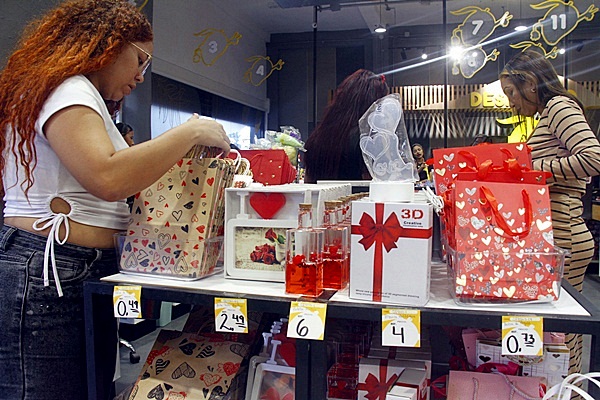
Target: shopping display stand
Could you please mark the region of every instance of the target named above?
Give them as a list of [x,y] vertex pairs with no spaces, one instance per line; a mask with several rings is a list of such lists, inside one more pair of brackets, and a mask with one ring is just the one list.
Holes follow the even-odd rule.
[[[96,358],[97,343],[106,339],[97,334],[95,317],[100,313],[113,313],[113,309],[106,306],[106,298],[112,298],[114,285],[142,285],[142,299],[175,302],[184,304],[214,306],[214,297],[246,298],[249,311],[264,311],[288,316],[291,301],[300,300],[297,296],[285,295],[283,283],[277,283],[226,279],[221,275],[213,276],[197,281],[187,282],[124,274],[115,274],[98,281],[85,283],[84,290],[87,357],[88,363],[88,396],[89,400],[106,398],[107,388],[99,387],[104,371],[97,367]],[[597,342],[600,331],[600,309],[590,302],[564,280],[560,298],[556,302],[543,304],[499,305],[457,305],[450,296],[444,263],[434,263],[432,267],[431,298],[425,307],[415,308],[421,310],[421,324],[428,326],[456,326],[501,329],[503,315],[536,315],[544,318],[544,330],[548,331],[591,334],[590,371],[600,371],[600,347]],[[327,354],[325,341],[297,340],[296,400],[320,399],[326,396]],[[318,300],[327,302],[327,318],[338,318],[358,320],[381,321],[381,308],[404,308],[400,306],[348,299],[347,289],[336,293],[330,292]],[[595,387],[589,389],[591,395],[600,398],[600,390]]]

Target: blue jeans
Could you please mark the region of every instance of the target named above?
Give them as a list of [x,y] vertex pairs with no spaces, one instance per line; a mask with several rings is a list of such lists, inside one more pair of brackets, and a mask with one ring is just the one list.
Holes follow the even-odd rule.
[[[43,271],[44,251],[47,238],[5,225],[0,232],[0,399],[25,400],[87,399],[85,340],[83,300],[83,282],[112,274],[117,272],[117,258],[114,249],[95,249],[68,244],[55,246],[55,252],[60,282],[65,295],[59,298],[53,278],[47,288],[43,284]],[[110,385],[115,365],[117,342],[116,319],[104,312],[104,318],[97,326],[103,330],[95,333],[103,338],[106,346],[100,354],[103,371],[106,371],[107,381],[98,384]],[[106,298],[107,304],[102,306],[112,310],[110,299]]]

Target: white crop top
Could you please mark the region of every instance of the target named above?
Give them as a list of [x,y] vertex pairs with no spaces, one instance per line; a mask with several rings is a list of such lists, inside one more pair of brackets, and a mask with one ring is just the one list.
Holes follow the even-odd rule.
[[[30,188],[26,199],[21,183],[26,179],[22,166],[17,166],[9,142],[5,155],[5,170],[3,176],[5,199],[4,217],[20,216],[39,218],[32,227],[38,231],[51,227],[46,248],[45,265],[51,256],[54,271],[54,240],[62,245],[68,238],[68,226],[69,220],[88,225],[107,228],[125,230],[130,214],[125,200],[114,202],[105,201],[89,193],[71,174],[61,162],[51,147],[43,132],[42,128],[52,115],[64,108],[75,105],[83,105],[96,111],[102,118],[111,141],[117,151],[128,147],[112,120],[104,101],[98,91],[86,77],[79,75],[67,79],[52,92],[44,104],[35,125],[36,135],[34,142],[37,153],[37,164],[33,171],[34,185]],[[53,213],[50,207],[50,201],[57,197],[63,198],[71,207],[69,214]],[[60,224],[65,224],[66,234],[64,238],[58,238]],[[59,295],[61,291],[56,271],[55,278]],[[46,264],[44,271],[45,284],[48,282]]]

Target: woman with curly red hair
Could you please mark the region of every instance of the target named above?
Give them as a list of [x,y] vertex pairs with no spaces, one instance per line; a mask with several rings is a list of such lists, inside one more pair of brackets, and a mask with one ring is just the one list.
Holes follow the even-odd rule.
[[[140,84],[152,58],[153,35],[150,23],[134,6],[123,0],[75,0],[64,2],[31,25],[0,75],[0,165],[5,193],[4,226],[0,232],[0,374],[0,397],[11,399],[83,399],[87,398],[83,311],[83,282],[117,272],[117,259],[113,246],[113,234],[125,230],[130,215],[125,199],[155,182],[196,144],[217,147],[228,153],[230,143],[222,126],[214,121],[193,116],[186,122],[143,144],[129,147],[117,129],[106,106],[106,101],[120,101]],[[106,349],[97,355],[103,359],[105,381],[101,385],[110,385],[115,364],[117,334],[114,318],[108,318],[104,324]]]

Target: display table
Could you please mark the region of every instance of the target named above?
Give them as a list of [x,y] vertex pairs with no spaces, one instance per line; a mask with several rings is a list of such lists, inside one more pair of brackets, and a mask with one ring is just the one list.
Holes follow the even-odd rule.
[[[96,368],[95,343],[102,338],[95,337],[93,310],[97,311],[99,297],[112,296],[115,284],[142,285],[142,299],[166,301],[193,305],[200,304],[213,307],[215,297],[247,298],[248,311],[266,311],[288,316],[291,301],[308,299],[285,294],[283,283],[264,282],[226,279],[221,274],[195,281],[187,282],[135,275],[116,274],[95,282],[87,282],[84,286],[86,325],[86,340],[88,364],[89,399],[103,399],[106,389],[97,386],[101,372]],[[431,298],[425,307],[421,307],[421,324],[431,326],[457,326],[501,329],[501,315],[535,315],[544,317],[544,327],[546,331],[592,334],[590,354],[590,371],[600,371],[600,353],[596,338],[600,333],[600,310],[565,282],[559,299],[554,303],[519,305],[457,305],[450,296],[444,264],[435,262],[432,266],[431,285]],[[322,341],[297,340],[296,400],[325,398],[327,363],[326,343]],[[336,293],[332,291],[318,300],[328,302],[327,317],[381,321],[381,309],[387,307],[403,308],[402,306],[361,301],[349,299],[347,290]],[[600,399],[600,390],[591,393]],[[113,313],[112,308],[101,312]]]

